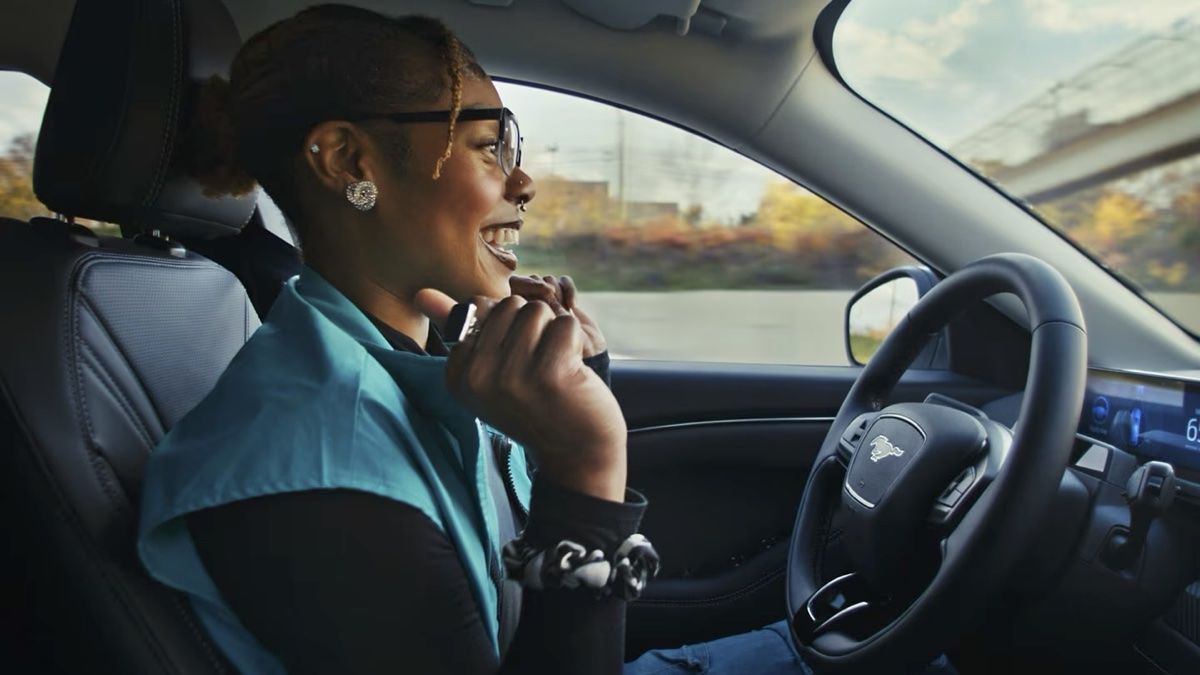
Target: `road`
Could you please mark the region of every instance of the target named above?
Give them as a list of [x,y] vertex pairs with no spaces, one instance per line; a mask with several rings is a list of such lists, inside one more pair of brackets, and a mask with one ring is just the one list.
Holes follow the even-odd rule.
[[[852,291],[708,291],[654,292],[585,292],[583,305],[601,324],[614,357],[674,360],[821,365],[847,365],[843,339],[844,310]],[[1152,298],[1175,317],[1183,317],[1200,331],[1200,294],[1153,294]]]
[[788,363],[822,365],[847,365],[843,341],[842,324],[845,306],[852,291],[732,291],[711,290],[670,292],[588,292],[583,298],[583,305],[599,322],[609,342],[610,352],[616,357],[653,359],[761,363]]

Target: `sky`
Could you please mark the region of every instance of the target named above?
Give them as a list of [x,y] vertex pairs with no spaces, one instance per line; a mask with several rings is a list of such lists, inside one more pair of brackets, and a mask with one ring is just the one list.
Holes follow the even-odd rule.
[[[1200,0],[910,0],[902,3],[885,0],[856,0],[850,3],[834,36],[834,52],[839,68],[852,87],[940,145],[950,145],[1095,63],[1150,35],[1166,31],[1181,20],[1200,22]],[[1115,100],[1123,92],[1111,92]]]
[[[1167,30],[1182,20],[1200,22],[1200,0],[853,0],[834,33],[834,58],[850,86],[937,144],[950,146],[1089,66],[1151,34]],[[618,139],[624,136],[624,194],[627,199],[701,205],[708,216],[727,223],[754,210],[772,173],[743,157],[654,120],[626,115],[622,128],[617,110],[552,93],[509,85],[500,86],[505,103],[517,113],[526,142],[526,163],[534,175],[551,172],[573,179],[608,181],[615,197],[620,183]],[[14,135],[36,131],[48,90],[26,75],[0,72],[0,147]],[[1120,100],[1123,92],[1112,92],[1113,100]]]

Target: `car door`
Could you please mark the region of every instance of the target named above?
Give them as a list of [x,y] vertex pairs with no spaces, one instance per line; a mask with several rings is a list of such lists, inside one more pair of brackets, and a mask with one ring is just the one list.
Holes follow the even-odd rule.
[[[613,385],[629,425],[629,484],[647,495],[650,505],[641,528],[662,554],[662,571],[628,612],[628,653],[692,643],[759,627],[783,618],[786,547],[798,502],[817,450],[859,370],[847,358],[843,325],[847,301],[860,283],[891,266],[914,263],[913,258],[814,194],[718,144],[682,130],[588,99],[507,83],[499,91],[527,130],[523,168],[536,180],[538,191],[521,230],[521,272],[572,275],[581,290],[581,303],[604,329],[613,361]],[[978,405],[1008,391],[984,380],[943,369],[909,372],[896,392],[897,399],[918,400],[935,391]]]
[[[629,484],[646,495],[650,503],[641,529],[661,552],[663,569],[628,613],[628,651],[632,656],[648,648],[694,643],[756,628],[784,618],[784,586],[787,543],[808,472],[830,424],[859,369],[851,366],[804,366],[631,361],[619,363],[614,370],[614,387],[629,423]],[[945,370],[909,371],[895,392],[895,400],[920,400],[934,391],[977,406],[1005,395],[1007,389]]]

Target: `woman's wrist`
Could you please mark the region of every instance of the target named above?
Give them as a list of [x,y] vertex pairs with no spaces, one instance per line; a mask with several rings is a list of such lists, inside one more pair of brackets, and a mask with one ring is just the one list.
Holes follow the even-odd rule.
[[633,490],[627,490],[621,502],[598,498],[556,484],[539,471],[533,486],[529,519],[522,535],[505,546],[504,557],[507,574],[528,589],[589,589],[598,596],[614,595],[629,600],[638,597],[645,582],[657,572],[657,555],[648,541],[637,533],[647,505],[645,497]]
[[[623,502],[625,498],[627,475],[624,446],[602,452],[577,452],[563,453],[563,462],[539,463],[539,474],[559,487],[593,497],[615,502]],[[600,461],[571,461],[583,457],[605,457]]]
[[532,485],[529,516],[523,537],[543,548],[552,546],[562,539],[572,540],[591,548],[599,548],[609,552],[614,550],[621,540],[638,531],[642,517],[648,504],[646,498],[635,490],[627,489],[620,502],[597,497],[561,485],[551,480],[540,469]]

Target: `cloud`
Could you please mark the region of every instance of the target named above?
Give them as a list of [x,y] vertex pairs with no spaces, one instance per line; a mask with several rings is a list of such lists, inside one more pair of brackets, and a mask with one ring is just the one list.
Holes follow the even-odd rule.
[[839,66],[846,71],[851,71],[853,80],[897,80],[928,88],[945,89],[949,80],[957,80],[946,64],[947,59],[963,47],[975,26],[979,24],[982,10],[992,0],[966,0],[953,9],[927,20],[908,19],[894,29],[881,28],[858,21],[844,21],[835,35]]
[[1147,31],[1161,31],[1183,17],[1200,21],[1200,11],[1195,0],[1024,0],[1024,7],[1034,25],[1046,30],[1059,33],[1080,33],[1110,28],[1120,28]]

